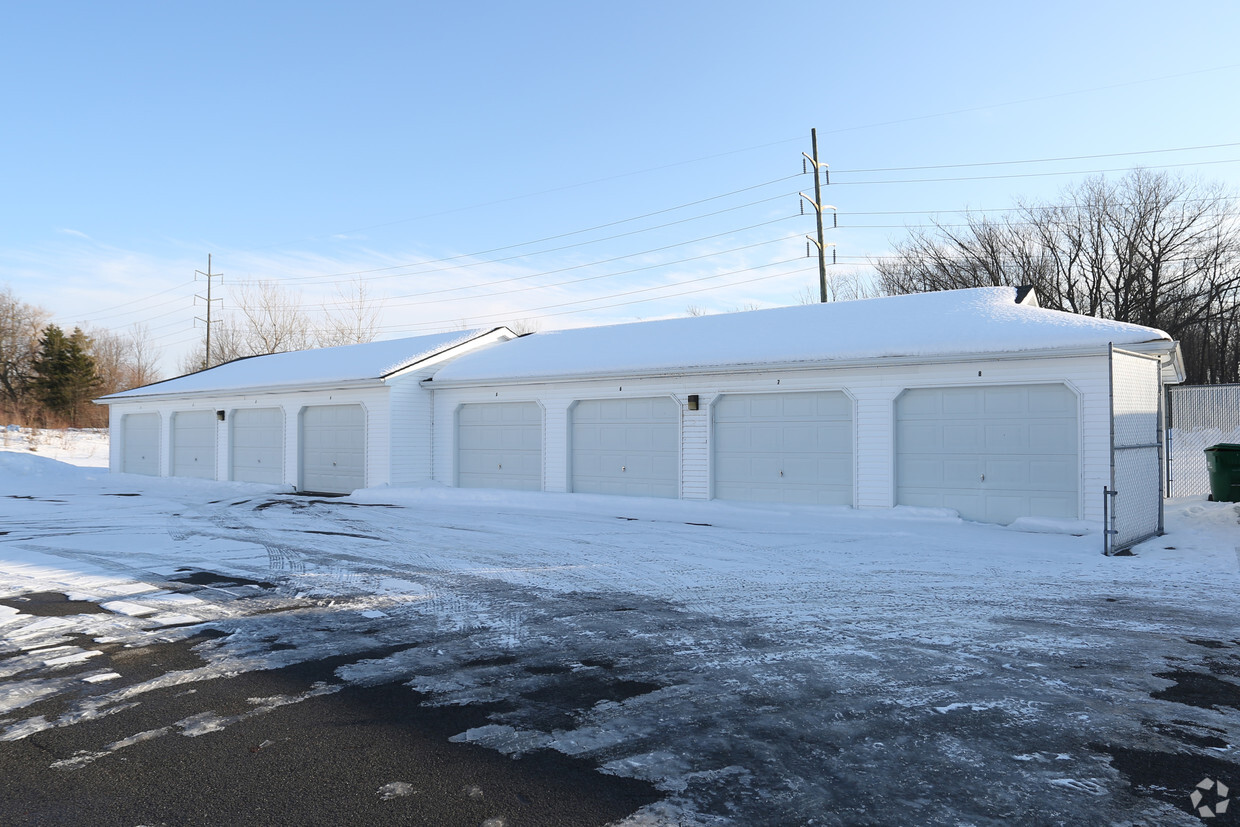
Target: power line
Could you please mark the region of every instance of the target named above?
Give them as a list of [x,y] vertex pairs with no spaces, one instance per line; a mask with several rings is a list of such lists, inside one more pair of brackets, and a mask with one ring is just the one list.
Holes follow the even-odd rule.
[[331,278],[345,276],[363,275],[422,264],[448,262],[464,258],[485,255],[582,234],[668,213],[758,189],[795,178],[794,174],[701,199],[635,216],[608,222],[594,226],[494,248],[437,259],[426,262],[395,265],[388,267],[361,271],[298,277],[289,277],[283,280],[296,280],[310,278]]
[[[665,299],[716,288],[713,286],[662,296],[650,297],[629,302],[536,315],[540,310],[553,310],[570,306],[606,300],[715,280],[729,276],[757,271],[804,260],[801,256],[797,257],[695,278],[673,284],[659,285],[592,297],[497,314],[490,314],[480,317],[467,317],[467,320],[543,318],[577,312],[586,312],[629,304]],[[455,320],[437,320],[410,324],[396,324],[381,326],[384,330],[406,330],[417,328],[451,325]],[[764,275],[735,284],[749,283],[800,272],[807,272],[810,268],[803,266],[785,273]]]
[[[717,250],[699,255],[637,267],[553,283],[536,285],[511,290],[488,293],[486,297],[504,296],[534,290],[549,289],[670,267],[680,264],[724,256],[787,240],[786,235],[723,250]],[[613,258],[484,283],[392,297],[390,299],[415,298],[419,301],[401,304],[385,303],[385,308],[402,307],[412,304],[428,304],[479,299],[478,295],[469,295],[427,300],[425,296],[469,290],[476,290],[500,284],[525,280],[584,268],[642,255],[647,253],[634,253]],[[656,252],[760,227],[783,222],[801,216],[785,216],[777,219],[737,230],[658,248],[647,252]],[[272,305],[277,309],[296,307],[304,309],[327,309],[327,303],[307,305]],[[179,330],[154,337],[151,341],[162,341],[172,336],[179,335]],[[153,329],[158,331],[178,324],[174,322]],[[729,271],[733,273],[744,271]]]
[[1240,142],[1172,148],[1109,153],[1002,161],[995,161],[878,168],[834,169],[838,173],[864,173],[963,168],[1041,163],[1123,157],[1223,148],[1230,148],[1240,146]]
[[[1132,169],[1124,167],[1086,170],[1074,170],[977,176],[883,180],[837,181],[833,182],[832,186],[929,183],[1030,178],[1069,175],[1082,175],[1113,172],[1128,172]],[[1154,170],[1236,163],[1240,163],[1240,159],[1220,159],[1216,160],[1154,165],[1142,168]]]

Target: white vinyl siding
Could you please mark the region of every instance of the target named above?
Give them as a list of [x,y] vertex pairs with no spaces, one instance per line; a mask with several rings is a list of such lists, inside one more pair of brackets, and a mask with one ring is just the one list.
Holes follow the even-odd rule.
[[324,405],[306,407],[301,414],[301,490],[318,493],[349,493],[366,485],[366,411],[361,405]]
[[543,421],[541,408],[534,402],[498,402],[462,405],[457,414],[457,483],[459,487],[508,489],[537,491],[542,489],[543,471],[542,465]]
[[679,496],[679,441],[680,407],[673,399],[667,397],[579,400],[571,412],[571,481],[573,492],[675,498]]
[[854,499],[852,400],[842,392],[828,391],[812,393],[728,394],[718,398],[713,407],[714,435],[714,497],[727,500],[827,505],[853,505]]
[[901,505],[945,507],[957,510],[966,519],[1005,524],[1023,516],[1074,519],[1079,516],[1078,403],[1076,395],[1062,384],[910,389],[896,399],[896,503]]
[[248,408],[236,410],[231,413],[231,479],[238,481],[273,484],[281,484],[284,480],[284,411],[279,408]]
[[172,418],[172,476],[214,479],[216,475],[217,416],[213,410],[176,412]]
[[123,448],[122,471],[127,473],[157,476],[161,474],[160,456],[161,432],[161,416],[157,413],[132,413],[124,416],[122,422],[122,440]]

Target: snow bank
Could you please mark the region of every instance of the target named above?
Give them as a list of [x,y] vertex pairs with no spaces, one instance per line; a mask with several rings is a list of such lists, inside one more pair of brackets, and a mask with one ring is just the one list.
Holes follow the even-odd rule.
[[107,467],[109,455],[109,435],[107,429],[51,429],[23,428],[10,424],[0,434],[0,451],[26,453],[31,453],[85,467]]
[[28,453],[19,453],[12,451],[0,451],[0,489],[25,492],[23,481],[34,479],[72,483],[80,483],[95,478],[89,470],[52,459]]

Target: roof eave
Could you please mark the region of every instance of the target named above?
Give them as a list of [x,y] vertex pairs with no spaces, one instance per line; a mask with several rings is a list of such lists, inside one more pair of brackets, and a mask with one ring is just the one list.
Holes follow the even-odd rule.
[[283,385],[259,385],[226,389],[206,389],[194,391],[173,392],[153,394],[137,394],[111,395],[92,400],[95,404],[107,405],[143,401],[152,401],[159,402],[177,399],[196,399],[214,397],[260,396],[288,395],[298,393],[385,387],[386,383],[383,377],[312,383],[302,383]]

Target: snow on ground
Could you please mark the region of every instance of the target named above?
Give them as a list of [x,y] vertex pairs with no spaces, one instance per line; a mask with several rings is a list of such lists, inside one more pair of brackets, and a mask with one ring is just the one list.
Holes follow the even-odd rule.
[[[963,522],[949,512],[916,508],[877,512],[443,489],[374,489],[332,500],[298,497],[264,486],[114,475],[9,450],[0,464],[0,743],[111,714],[159,688],[357,652],[335,675],[348,685],[403,682],[433,705],[486,705],[490,722],[453,737],[516,756],[548,748],[592,761],[602,772],[650,780],[666,795],[625,824],[1031,823],[1198,824],[1188,797],[1203,776],[1240,786],[1240,613],[1240,507],[1190,498],[1169,503],[1166,535],[1138,546],[1133,556],[1106,558],[1098,535],[1061,533],[1073,527],[1032,523],[1020,530]],[[224,633],[195,646],[205,665],[128,682],[91,652],[189,638],[207,628]],[[211,710],[86,751],[60,766],[67,772],[154,739],[201,736],[305,697],[257,699],[241,717]],[[59,593],[82,610],[60,616],[23,610],[23,601]],[[37,713],[51,697],[65,700],[58,714]]]
[[59,460],[76,466],[108,468],[109,437],[107,429],[72,429],[62,430],[27,428],[14,425],[0,426],[0,451],[15,452],[28,452],[38,456]]

